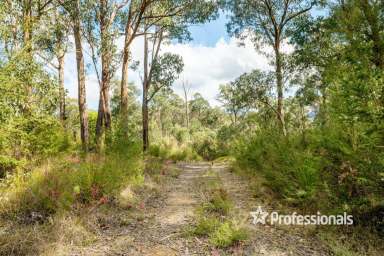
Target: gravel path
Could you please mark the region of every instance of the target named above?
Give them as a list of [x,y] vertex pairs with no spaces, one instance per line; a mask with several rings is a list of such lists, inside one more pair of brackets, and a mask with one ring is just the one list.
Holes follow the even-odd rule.
[[[121,210],[115,215],[107,214],[95,217],[103,219],[103,228],[98,228],[99,236],[96,242],[87,247],[80,248],[77,252],[69,255],[123,255],[136,256],[211,255],[215,256],[224,255],[267,255],[272,256],[295,255],[306,256],[313,255],[317,256],[324,255],[329,255],[320,243],[301,234],[299,230],[293,230],[281,229],[267,225],[253,225],[249,212],[254,210],[260,203],[251,197],[248,181],[228,171],[227,166],[213,165],[209,163],[195,163],[193,164],[182,164],[175,166],[182,171],[179,176],[162,183],[158,195],[154,197],[148,196],[141,215],[132,215],[132,210]],[[212,178],[207,174],[208,170],[214,171],[234,203],[235,207],[231,215],[250,230],[250,240],[244,245],[225,251],[215,249],[204,239],[184,235],[186,228],[192,224],[194,220],[195,209],[202,201],[199,186],[203,180]],[[121,219],[130,214],[128,223],[121,224]]]

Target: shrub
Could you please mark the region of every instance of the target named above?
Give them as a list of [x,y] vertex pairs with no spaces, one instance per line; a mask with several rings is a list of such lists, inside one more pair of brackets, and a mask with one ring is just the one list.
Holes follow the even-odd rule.
[[242,241],[243,241],[247,240],[248,236],[247,231],[243,228],[238,227],[233,223],[227,221],[227,222],[222,223],[210,236],[210,242],[217,247],[223,248],[231,246]]
[[11,173],[21,164],[20,161],[10,157],[0,155],[0,179],[5,177],[7,173]]
[[220,221],[215,217],[200,217],[196,225],[192,230],[192,232],[194,235],[201,236],[207,236],[215,231],[220,225]]
[[237,145],[237,163],[244,168],[262,174],[266,180],[267,184],[278,196],[296,204],[303,204],[312,202],[315,198],[317,192],[320,185],[320,177],[321,159],[308,150],[301,148],[295,139],[290,140],[282,138],[272,134],[266,134],[260,133],[251,138],[246,138]]
[[218,145],[216,139],[216,133],[210,130],[205,130],[203,131],[195,132],[192,136],[194,137],[192,146],[200,156],[206,160],[212,160],[218,157],[219,156],[218,149]]
[[[273,131],[267,130],[259,130],[252,135],[241,138],[233,149],[237,163],[241,169],[248,170],[249,175],[260,175],[276,197],[292,205],[311,209],[315,209],[334,214],[346,211],[353,213],[356,219],[364,219],[364,216],[373,215],[376,209],[383,205],[384,185],[383,173],[384,163],[382,159],[383,155],[370,140],[369,135],[360,134],[356,131],[364,131],[364,127],[355,126],[354,139],[349,133],[350,127],[335,123],[322,128],[307,130],[304,139],[303,134],[291,132],[288,137],[284,137]],[[377,227],[382,226],[375,220],[380,219],[380,215],[375,215],[368,221],[361,221],[367,226],[369,222]]]
[[210,243],[217,247],[223,248],[231,246],[241,241],[245,241],[248,237],[245,229],[235,224],[228,215],[233,206],[226,191],[222,188],[217,176],[211,174],[207,171],[208,176],[213,178],[202,181],[203,187],[203,193],[207,195],[207,202],[202,203],[201,206],[197,210],[197,221],[195,226],[191,229],[191,233],[198,236],[208,236]]
[[13,119],[6,125],[0,128],[0,151],[4,154],[11,156],[17,159],[26,158],[30,159],[33,158],[40,158],[40,159],[56,155],[69,149],[71,145],[69,138],[59,121],[55,118],[51,116],[32,116],[28,118],[17,118]]
[[168,159],[175,161],[191,161],[200,160],[200,156],[190,147],[187,145],[180,145],[176,142],[172,140],[168,140],[170,141],[163,141],[157,144],[151,145],[149,149],[149,154],[152,156],[160,158],[165,160]]
[[208,202],[204,203],[202,207],[205,212],[218,214],[221,215],[227,215],[231,209],[232,207],[232,202],[229,200],[228,195],[225,190],[221,189],[215,189],[210,192],[209,198]]
[[163,162],[161,159],[153,158],[147,158],[145,163],[145,167],[144,169],[146,174],[153,176],[154,175],[159,175],[163,169]]
[[122,187],[128,183],[139,183],[143,181],[141,170],[142,170],[139,145],[132,144],[131,146],[126,148],[125,154],[107,154],[103,156],[95,155],[91,155],[83,161],[76,159],[61,158],[51,159],[44,164],[28,173],[18,172],[6,179],[6,185],[0,189],[0,197],[2,197],[0,208],[0,214],[10,216],[22,215],[28,217],[35,215],[41,216],[43,218],[58,211],[69,209],[78,203],[82,204],[97,200],[101,203],[105,203],[110,199],[115,197],[116,193],[120,191]]

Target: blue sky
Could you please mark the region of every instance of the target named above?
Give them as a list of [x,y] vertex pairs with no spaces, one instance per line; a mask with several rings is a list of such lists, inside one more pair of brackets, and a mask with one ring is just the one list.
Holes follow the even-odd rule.
[[191,26],[189,30],[191,33],[193,39],[193,43],[195,44],[199,44],[212,47],[213,46],[222,38],[226,40],[230,40],[226,30],[226,24],[228,20],[225,14],[221,13],[218,19],[212,21],[208,23],[200,25],[195,25]]

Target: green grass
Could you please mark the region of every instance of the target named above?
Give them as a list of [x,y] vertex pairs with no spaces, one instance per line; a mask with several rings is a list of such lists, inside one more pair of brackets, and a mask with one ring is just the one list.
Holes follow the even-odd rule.
[[176,162],[185,161],[197,161],[201,160],[201,158],[190,146],[186,145],[180,145],[177,143],[170,141],[172,142],[163,142],[156,144],[150,146],[149,151],[149,155],[165,160],[169,159]]
[[208,201],[203,204],[202,207],[205,212],[210,213],[221,215],[228,215],[233,206],[232,202],[229,199],[227,192],[223,189],[215,189],[209,192],[209,197]]
[[201,236],[207,236],[215,231],[220,225],[220,221],[215,217],[211,217],[201,216],[198,220],[197,224],[191,229],[191,233],[194,235]]
[[173,178],[178,178],[181,173],[181,169],[174,167],[169,167],[168,169],[167,167],[166,174]]
[[0,188],[0,215],[7,218],[21,216],[26,220],[32,215],[37,214],[45,218],[59,211],[69,210],[80,204],[88,204],[95,201],[102,204],[106,203],[116,197],[122,187],[128,184],[139,184],[143,182],[142,167],[140,154],[138,153],[139,147],[132,147],[124,154],[99,155],[91,154],[84,159],[74,156],[69,156],[58,158],[50,158],[44,163],[28,172],[21,170],[13,175],[9,176],[2,184]]
[[237,225],[231,220],[223,220],[216,216],[203,215],[199,215],[197,219],[197,224],[186,231],[188,235],[203,237],[207,237],[209,242],[214,246],[220,248],[225,248],[230,247],[244,241],[248,240],[248,233],[246,229],[242,227]]
[[147,156],[147,158],[145,162],[145,166],[144,170],[145,174],[149,176],[152,180],[158,184],[162,183],[168,179],[173,177],[173,179],[178,178],[181,172],[181,169],[169,164],[169,161],[164,160],[160,158],[156,157]]
[[232,246],[240,242],[246,241],[248,237],[248,235],[247,231],[243,228],[236,226],[234,223],[227,221],[223,223],[214,231],[214,232],[210,234],[209,239],[211,243],[217,247],[222,248],[224,248]]
[[204,196],[204,202],[197,208],[196,223],[189,231],[190,235],[205,237],[208,239],[209,243],[218,248],[225,248],[230,247],[247,240],[248,234],[246,229],[238,225],[236,225],[231,216],[231,211],[233,208],[233,203],[230,199],[228,194],[225,189],[224,190],[217,174],[211,171],[207,171],[207,179],[199,182],[200,189],[201,189]]
[[335,256],[355,256],[362,255],[379,256],[384,255],[384,245],[382,242],[382,237],[374,232],[370,232],[366,227],[355,226],[355,227],[346,229],[342,227],[324,227],[319,231],[317,235],[321,240],[325,242]]

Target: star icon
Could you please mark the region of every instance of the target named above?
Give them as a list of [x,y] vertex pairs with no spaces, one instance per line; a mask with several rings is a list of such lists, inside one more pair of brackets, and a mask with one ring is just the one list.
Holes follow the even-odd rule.
[[261,224],[266,224],[266,218],[269,214],[268,212],[264,212],[260,205],[255,212],[250,212],[250,214],[253,218],[253,219],[252,223],[256,225],[256,224],[260,223]]

